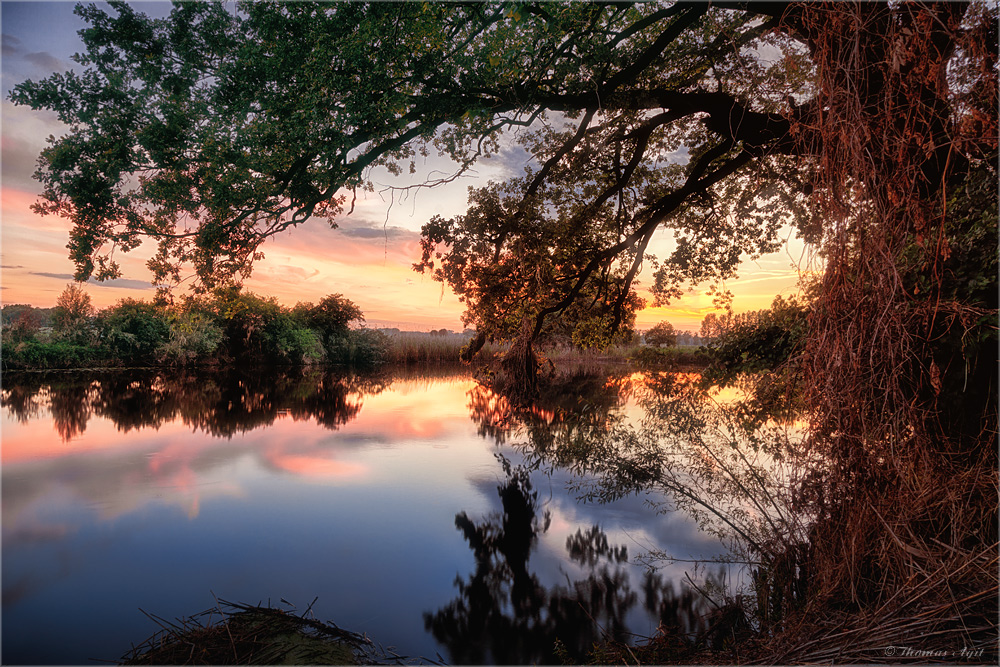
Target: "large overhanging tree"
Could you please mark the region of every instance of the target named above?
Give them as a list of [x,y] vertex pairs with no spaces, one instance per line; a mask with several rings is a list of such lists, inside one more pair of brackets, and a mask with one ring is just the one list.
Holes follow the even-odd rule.
[[[522,127],[521,141],[535,160],[525,177],[475,191],[466,215],[427,224],[421,268],[448,282],[468,304],[467,320],[489,337],[539,336],[576,305],[583,334],[605,341],[635,313],[634,281],[653,231],[668,225],[678,232],[678,250],[657,275],[660,295],[671,296],[682,280],[729,276],[741,253],[769,250],[790,208],[797,186],[789,117],[788,94],[806,99],[806,59],[792,49],[779,27],[785,5],[640,4],[248,3],[234,11],[221,4],[182,3],[164,20],[150,20],[122,2],[110,16],[91,6],[77,10],[93,26],[81,33],[88,50],[76,59],[87,69],[17,86],[14,101],[56,110],[71,132],[51,143],[42,156],[40,211],[64,214],[74,222],[69,249],[79,278],[118,276],[114,251],[134,249],[143,238],[155,238],[160,250],[150,264],[156,282],[180,281],[193,269],[203,287],[247,275],[265,238],[317,216],[335,223],[378,166],[404,172],[422,155],[438,151],[455,160],[457,173],[498,149],[503,131]],[[754,50],[764,48],[776,57],[768,66]]]
[[[580,340],[600,344],[631,323],[640,302],[633,287],[641,266],[656,264],[645,250],[656,230],[673,230],[677,249],[655,266],[654,295],[666,302],[687,282],[731,277],[741,257],[773,250],[781,225],[792,224],[810,241],[837,240],[842,250],[864,240],[842,233],[847,210],[896,197],[934,206],[996,142],[982,121],[996,105],[977,88],[996,79],[974,46],[991,47],[990,18],[982,6],[958,4],[674,3],[243,3],[178,3],[168,19],[151,20],[121,1],[109,15],[90,5],[77,9],[91,26],[81,33],[87,50],[76,59],[86,69],[16,86],[14,102],[55,110],[71,130],[43,151],[38,176],[44,187],[38,210],[67,216],[73,223],[69,248],[79,278],[118,276],[114,252],[132,250],[146,237],[159,243],[150,265],[156,283],[178,283],[193,271],[199,288],[246,277],[266,238],[317,217],[335,224],[380,167],[399,174],[433,151],[452,158],[456,175],[499,149],[510,129],[533,158],[524,176],[473,190],[467,213],[448,220],[436,217],[425,226],[418,268],[449,284],[467,304],[466,320],[486,338],[516,339],[530,378],[533,342],[550,331],[568,330]],[[933,210],[927,209],[905,233],[928,238]],[[838,159],[861,160],[869,169],[851,174]],[[848,97],[857,118],[844,113]]]

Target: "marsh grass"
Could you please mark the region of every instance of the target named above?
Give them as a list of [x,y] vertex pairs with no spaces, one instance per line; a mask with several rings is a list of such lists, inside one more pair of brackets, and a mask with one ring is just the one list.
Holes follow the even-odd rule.
[[[420,332],[402,332],[388,335],[386,362],[398,364],[433,363],[459,363],[461,349],[468,344],[470,337],[462,334],[450,334],[438,335]],[[488,342],[479,354],[484,359],[491,359],[496,353],[495,347]]]
[[147,614],[162,627],[160,631],[122,657],[120,664],[143,665],[184,664],[217,665],[328,664],[369,664],[376,654],[374,643],[366,637],[308,617],[310,609],[300,616],[279,609],[219,601],[216,607],[196,615],[172,622]]

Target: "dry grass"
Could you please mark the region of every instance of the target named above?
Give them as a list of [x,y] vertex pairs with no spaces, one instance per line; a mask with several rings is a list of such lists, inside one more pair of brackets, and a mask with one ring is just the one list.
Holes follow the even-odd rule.
[[[389,345],[387,353],[387,362],[401,364],[426,363],[456,363],[460,362],[460,353],[462,349],[469,341],[469,337],[456,334],[442,335],[433,335],[429,333],[410,332],[388,335]],[[485,359],[491,358],[496,353],[488,342],[480,354]]]
[[[802,509],[817,517],[809,538],[812,588],[807,607],[768,645],[767,661],[796,663],[961,661],[962,649],[985,649],[973,662],[995,662],[997,655],[997,450],[996,383],[976,370],[976,365],[995,363],[995,348],[970,342],[989,340],[996,318],[960,286],[949,246],[964,233],[946,204],[969,175],[959,169],[996,154],[996,53],[989,47],[992,19],[979,7],[963,17],[963,5],[818,4],[806,5],[802,21],[813,42],[820,94],[826,105],[820,115],[801,120],[800,134],[817,140],[803,149],[816,156],[814,210],[823,221],[826,271],[812,312],[804,362],[805,394],[812,413],[808,446],[828,463],[824,472],[798,490]],[[940,45],[951,40],[979,70],[978,92],[966,99],[945,83],[949,51]]]
[[278,609],[219,601],[217,607],[173,623],[147,614],[163,629],[122,657],[121,664],[140,665],[262,665],[285,664],[370,664],[376,653],[374,644],[366,637],[311,618],[294,615]]

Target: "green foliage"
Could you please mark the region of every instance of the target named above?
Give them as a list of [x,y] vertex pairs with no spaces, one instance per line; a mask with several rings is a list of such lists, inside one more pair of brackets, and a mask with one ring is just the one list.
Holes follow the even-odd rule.
[[[328,359],[335,363],[353,363],[347,359],[354,357],[353,349],[356,345],[366,349],[367,343],[352,335],[350,327],[351,323],[364,321],[364,314],[352,301],[339,294],[326,295],[316,306],[310,303],[298,303],[291,313],[292,317],[303,326],[311,328],[316,336],[321,351],[325,351]],[[310,359],[318,358],[310,351]],[[375,363],[370,359],[362,363]],[[361,353],[361,357],[367,357],[367,353]]]
[[[714,340],[709,346],[712,362],[704,375],[706,381],[724,386],[730,384],[741,374],[775,370],[792,360],[795,354],[801,351],[807,329],[808,307],[795,298],[784,299],[779,295],[774,300],[770,309],[741,314],[717,321],[725,328],[714,328]],[[703,323],[703,333],[707,329]]]
[[71,284],[57,309],[63,329],[54,337],[59,346],[41,344],[24,347],[37,333],[34,308],[20,309],[17,320],[3,328],[4,363],[12,367],[63,367],[77,364],[120,365],[124,363],[204,364],[215,365],[232,361],[292,365],[322,363],[374,365],[390,360],[387,338],[378,331],[350,329],[348,324],[365,319],[356,304],[338,294],[326,296],[318,305],[300,304],[290,310],[274,300],[232,287],[221,289],[210,296],[188,297],[176,306],[126,299],[100,313],[92,324],[82,313],[92,313],[87,295]]
[[614,346],[627,344],[633,338],[634,330],[631,326],[634,322],[634,311],[630,316],[630,323],[626,326],[616,325],[611,315],[600,316],[594,315],[577,321],[572,331],[571,341],[575,347],[582,349],[606,350]]
[[659,347],[663,346],[670,347],[676,345],[677,339],[677,334],[673,326],[670,322],[665,321],[659,323],[646,332],[644,336],[647,344]]
[[673,369],[679,366],[689,366],[706,367],[712,359],[705,348],[693,348],[681,349],[676,347],[666,348],[656,348],[648,346],[636,347],[628,353],[628,359],[635,364],[642,368],[657,369]]
[[4,369],[36,368],[40,369],[53,368],[76,368],[89,365],[99,359],[98,353],[92,346],[76,344],[68,340],[57,340],[50,342],[43,342],[35,340],[27,340],[13,344],[3,344],[2,349],[3,363]]
[[170,326],[166,314],[160,309],[148,302],[128,298],[121,300],[117,305],[101,312],[97,319],[98,340],[101,347],[114,358],[129,361],[151,360],[158,349],[170,340]]
[[265,358],[282,363],[299,364],[313,362],[323,358],[323,346],[319,335],[315,331],[297,325],[292,317],[285,313],[280,313],[268,321],[264,327],[261,337],[263,350]]
[[158,356],[168,363],[184,364],[210,360],[220,346],[224,336],[222,329],[205,313],[190,311],[183,311],[173,315],[170,324],[170,339],[157,350]]
[[93,332],[91,326],[91,320],[95,312],[90,297],[79,283],[69,283],[57,299],[57,304],[52,313],[53,330],[57,339],[70,342],[77,345],[86,345],[93,339]]
[[325,335],[341,334],[349,329],[352,322],[364,322],[364,316],[361,310],[350,300],[339,294],[326,295],[315,307],[312,303],[302,304],[297,304],[293,312],[303,323]]
[[379,364],[388,360],[390,343],[388,337],[376,330],[364,329],[350,330],[339,336],[330,337],[327,349],[327,359],[332,363],[351,365],[368,366]]
[[[798,201],[798,161],[790,158],[786,97],[808,94],[809,61],[790,39],[775,31],[783,11],[764,4],[726,10],[705,4],[605,3],[516,5],[501,3],[249,3],[234,13],[215,3],[181,3],[164,19],[149,19],[125,2],[113,2],[111,11],[81,5],[85,51],[76,58],[84,69],[16,85],[12,101],[54,111],[72,129],[42,152],[40,212],[66,215],[74,224],[69,247],[79,277],[113,278],[120,273],[112,252],[133,250],[143,237],[156,237],[160,249],[149,264],[157,281],[177,283],[193,267],[200,288],[215,288],[247,275],[264,239],[315,216],[334,220],[347,202],[341,192],[372,189],[371,168],[415,172],[417,159],[435,151],[456,161],[456,176],[499,149],[499,132],[514,127],[533,162],[525,176],[472,191],[468,213],[450,220],[434,219],[424,228],[424,253],[419,266],[453,287],[467,304],[466,320],[494,341],[562,335],[599,348],[630,328],[637,301],[634,285],[652,235],[662,225],[675,231],[678,250],[659,267],[654,288],[661,300],[675,294],[679,281],[729,277],[741,255],[773,250],[777,227],[792,220]],[[749,55],[767,46],[785,57],[766,61]]]

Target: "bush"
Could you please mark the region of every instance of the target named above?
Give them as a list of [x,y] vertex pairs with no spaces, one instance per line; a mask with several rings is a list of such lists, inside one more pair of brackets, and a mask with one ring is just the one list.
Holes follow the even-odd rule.
[[712,359],[711,367],[706,371],[706,379],[721,385],[729,384],[740,374],[775,370],[790,360],[801,347],[807,330],[807,307],[794,299],[785,300],[777,296],[770,309],[739,315],[726,322],[726,326],[720,330],[709,348]]
[[222,329],[207,315],[189,311],[176,315],[170,325],[169,340],[158,348],[156,353],[159,358],[170,363],[186,364],[207,358],[215,353],[224,337]]
[[152,359],[157,350],[170,341],[170,326],[164,312],[151,303],[133,299],[123,299],[117,305],[102,312],[97,319],[100,345],[113,356],[120,359],[132,361]]
[[711,356],[705,348],[693,348],[685,350],[675,348],[659,348],[646,346],[630,349],[627,356],[630,361],[643,368],[667,368],[679,365],[705,366],[710,362]]
[[324,352],[324,348],[318,334],[313,330],[297,325],[291,317],[283,313],[275,317],[266,325],[262,336],[264,343],[263,347],[266,357],[275,361],[294,364],[310,363],[322,359]]
[[379,331],[371,329],[348,330],[343,336],[329,338],[326,350],[328,361],[332,363],[351,365],[375,365],[387,361],[389,356],[389,340],[387,336]]
[[76,344],[65,340],[59,340],[52,342],[41,342],[34,340],[28,340],[17,344],[3,345],[2,350],[3,364],[5,368],[13,369],[24,368],[69,368],[78,367],[98,359],[98,355],[95,349],[89,346]]

